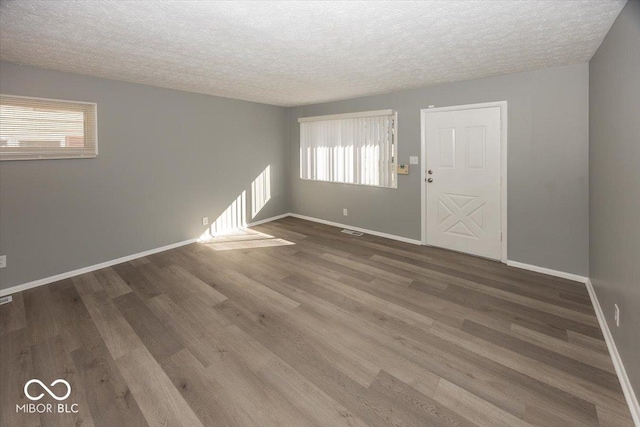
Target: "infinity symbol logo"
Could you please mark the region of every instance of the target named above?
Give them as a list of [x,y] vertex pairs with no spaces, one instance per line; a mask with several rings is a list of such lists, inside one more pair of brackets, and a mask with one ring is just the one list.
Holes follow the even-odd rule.
[[25,384],[24,389],[25,394],[30,400],[35,401],[40,400],[44,396],[44,392],[35,397],[29,394],[28,388],[32,383],[36,383],[40,385],[51,397],[59,401],[65,400],[70,396],[71,392],[71,386],[67,381],[62,379],[58,379],[51,383],[49,387],[54,387],[56,384],[61,383],[67,386],[67,391],[64,396],[60,397],[53,392],[43,383],[38,379],[31,379]]

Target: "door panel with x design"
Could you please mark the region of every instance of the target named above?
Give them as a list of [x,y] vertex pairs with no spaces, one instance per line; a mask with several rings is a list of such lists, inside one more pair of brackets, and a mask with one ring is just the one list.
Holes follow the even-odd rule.
[[439,206],[439,222],[438,227],[441,232],[477,239],[481,238],[484,234],[485,214],[485,202],[479,197],[444,193],[438,198]]

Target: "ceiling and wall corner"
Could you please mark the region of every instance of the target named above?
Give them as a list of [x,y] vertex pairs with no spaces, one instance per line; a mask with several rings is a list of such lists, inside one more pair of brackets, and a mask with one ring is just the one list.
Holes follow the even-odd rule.
[[403,2],[281,2],[143,1],[95,0],[82,2],[62,0],[50,1],[21,0],[0,2],[0,60],[45,68],[282,106],[312,104],[444,83],[588,62],[602,41],[626,0],[594,1],[453,1]]

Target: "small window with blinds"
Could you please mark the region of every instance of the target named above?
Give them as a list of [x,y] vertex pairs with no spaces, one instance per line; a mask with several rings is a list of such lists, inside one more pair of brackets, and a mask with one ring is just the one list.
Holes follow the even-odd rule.
[[299,118],[300,128],[300,179],[393,188],[397,188],[397,143],[396,136],[397,114],[390,110],[303,118]]
[[9,95],[0,95],[0,160],[66,159],[71,158],[91,158],[97,156],[97,140],[96,103],[75,102],[46,99],[22,97]]

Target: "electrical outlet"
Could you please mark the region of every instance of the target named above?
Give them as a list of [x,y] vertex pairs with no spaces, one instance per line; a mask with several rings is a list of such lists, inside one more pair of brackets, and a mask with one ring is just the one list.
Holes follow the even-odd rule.
[[6,255],[2,255],[1,257],[0,255],[0,268],[5,268],[7,264],[6,261]]
[[615,305],[614,303],[615,309],[615,314],[614,318],[615,318],[616,327],[619,327],[620,325],[620,313],[619,308],[616,303]]
[[343,214],[344,216],[348,216],[348,211],[345,207],[343,210]]
[[208,225],[209,221],[208,217],[203,217],[202,220],[202,225]]

